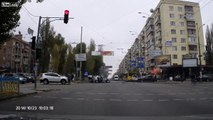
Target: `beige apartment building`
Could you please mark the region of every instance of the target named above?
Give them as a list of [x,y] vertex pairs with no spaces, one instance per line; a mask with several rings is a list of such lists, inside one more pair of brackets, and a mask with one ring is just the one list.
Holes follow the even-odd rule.
[[0,49],[0,72],[16,72],[29,73],[32,71],[32,67],[31,44],[23,40],[22,36],[21,34],[13,36],[10,40],[9,40],[3,44],[2,45]]
[[[136,39],[139,39],[141,44],[140,49],[139,56],[143,56],[145,60],[145,67],[141,70],[144,72],[150,72],[153,68],[157,68],[161,73],[173,74],[175,69],[176,74],[187,74],[183,76],[188,76],[193,73],[194,74],[199,73],[200,68],[205,65],[205,61],[204,56],[205,49],[203,31],[203,25],[201,17],[200,8],[199,3],[177,0],[161,0],[155,9],[151,10],[152,16],[148,17],[145,25]],[[132,45],[131,49],[133,49],[135,45],[133,45],[138,42],[136,42]],[[127,57],[123,59],[128,59]]]

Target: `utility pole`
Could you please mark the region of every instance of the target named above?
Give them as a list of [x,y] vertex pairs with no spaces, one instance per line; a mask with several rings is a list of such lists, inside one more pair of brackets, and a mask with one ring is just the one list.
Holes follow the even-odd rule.
[[198,29],[198,23],[196,23],[198,32],[198,46],[199,52],[198,50],[199,54],[198,56],[199,58],[199,62],[200,76],[200,80],[202,80],[202,66],[201,57],[202,57],[201,53],[200,42],[200,37],[199,39],[200,35],[199,37],[200,29],[206,24],[202,24]]
[[[81,25],[81,30],[80,43],[80,54],[82,54],[82,41],[83,31],[83,27]],[[80,82],[82,79],[82,61],[80,61]]]

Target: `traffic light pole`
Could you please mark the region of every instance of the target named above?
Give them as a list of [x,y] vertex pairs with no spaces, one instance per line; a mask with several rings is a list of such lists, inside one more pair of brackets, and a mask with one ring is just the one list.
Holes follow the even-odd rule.
[[[39,39],[40,29],[41,25],[43,25],[46,20],[45,21],[41,23],[41,19],[43,18],[47,18],[45,19],[50,18],[56,18],[53,20],[48,22],[52,22],[58,20],[62,20],[65,18],[63,17],[43,17],[39,16],[38,28],[37,35],[37,40],[35,45],[35,49],[36,48],[40,47],[38,45],[38,43],[40,43]],[[33,52],[35,53],[34,58],[34,78],[35,80],[34,85],[34,89],[37,89],[37,80],[38,66],[37,58],[36,54],[36,50]],[[67,18],[70,19],[75,19],[71,17],[72,18]]]

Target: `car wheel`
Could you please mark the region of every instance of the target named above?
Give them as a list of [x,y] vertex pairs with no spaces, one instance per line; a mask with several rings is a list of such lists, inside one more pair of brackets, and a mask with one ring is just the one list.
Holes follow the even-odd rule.
[[63,85],[67,84],[66,83],[66,82],[63,78],[61,81],[62,86]]
[[49,83],[50,82],[46,79],[44,79],[43,84],[45,84],[45,85]]

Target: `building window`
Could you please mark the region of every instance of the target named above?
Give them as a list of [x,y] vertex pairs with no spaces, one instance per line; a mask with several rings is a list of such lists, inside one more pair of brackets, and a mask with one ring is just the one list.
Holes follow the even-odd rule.
[[180,30],[180,34],[183,35],[185,34],[185,30]]
[[170,21],[170,25],[173,26],[175,26],[175,22],[174,21]]
[[181,51],[186,51],[186,47],[184,46],[182,46],[181,49]]
[[171,34],[176,34],[176,30],[174,29],[172,29],[171,32]]
[[177,51],[177,46],[172,46],[172,50],[175,51]]
[[181,38],[181,43],[185,43],[186,41],[186,39],[185,38]]
[[196,30],[194,29],[188,29],[188,34],[191,35],[196,35]]
[[177,55],[173,55],[173,59],[177,59],[178,58]]
[[172,38],[172,42],[175,43],[177,42],[177,39],[176,38]]
[[169,11],[174,11],[174,6],[169,6]]
[[183,11],[183,7],[178,7],[178,11],[181,12]]
[[170,13],[170,18],[175,18],[174,14]]
[[194,44],[196,44],[196,37],[189,37],[189,43]]
[[181,27],[184,27],[185,26],[184,22],[180,22]]
[[179,19],[184,19],[184,15],[180,14],[179,15]]

